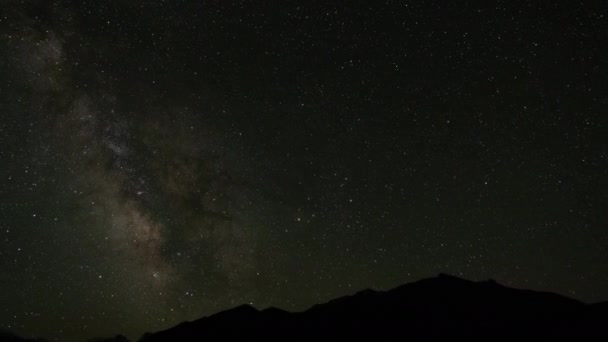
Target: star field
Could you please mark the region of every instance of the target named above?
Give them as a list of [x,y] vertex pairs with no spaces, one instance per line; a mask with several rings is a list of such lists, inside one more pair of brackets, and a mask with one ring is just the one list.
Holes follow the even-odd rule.
[[70,342],[122,333],[135,340],[145,332],[159,330],[244,303],[297,310],[366,288],[385,289],[442,272],[473,279],[493,278],[507,285],[557,292],[586,301],[608,300],[608,125],[608,52],[607,7],[600,1],[557,3],[492,1],[483,3],[426,1],[334,2],[160,1],[6,1],[0,7],[0,330]]

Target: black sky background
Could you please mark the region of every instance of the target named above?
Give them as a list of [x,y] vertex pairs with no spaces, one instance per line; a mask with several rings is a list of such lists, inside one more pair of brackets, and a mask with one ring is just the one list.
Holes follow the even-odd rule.
[[486,1],[279,2],[171,1],[8,1],[0,5],[0,305],[1,329],[66,341],[123,333],[132,338],[243,303],[296,310],[365,288],[383,289],[443,272],[473,279],[492,278],[511,286],[553,291],[586,301],[608,300],[608,164],[606,107],[608,100],[608,8],[604,2]]

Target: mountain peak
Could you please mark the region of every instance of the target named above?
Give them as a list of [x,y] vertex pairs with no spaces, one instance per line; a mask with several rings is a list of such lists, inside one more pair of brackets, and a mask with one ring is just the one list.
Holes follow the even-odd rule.
[[145,335],[140,341],[195,341],[209,339],[257,339],[279,338],[283,340],[306,341],[317,338],[355,339],[360,338],[399,340],[410,338],[459,337],[472,336],[489,338],[508,335],[513,338],[536,336],[549,337],[561,337],[608,336],[608,331],[603,328],[608,320],[608,307],[601,305],[589,305],[555,294],[509,288],[491,280],[475,282],[446,274],[440,274],[436,277],[404,285],[388,291],[363,290],[354,295],[338,298],[323,304],[316,305],[303,312],[292,313],[272,307],[259,311],[248,305],[242,305],[221,313],[157,333]]
[[472,283],[472,281],[456,276],[449,274],[443,273],[439,273],[437,277],[435,278],[430,278],[435,280],[452,282],[467,283]]

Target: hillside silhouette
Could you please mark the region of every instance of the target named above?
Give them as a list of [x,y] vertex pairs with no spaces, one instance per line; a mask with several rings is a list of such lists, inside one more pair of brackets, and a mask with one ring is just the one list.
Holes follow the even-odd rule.
[[271,338],[280,338],[286,341],[317,338],[402,340],[406,338],[460,337],[535,337],[552,338],[596,336],[608,337],[608,303],[588,304],[556,294],[505,287],[491,280],[478,282],[469,281],[456,277],[442,274],[437,277],[403,285],[388,291],[365,290],[350,296],[342,297],[323,304],[316,305],[305,311],[291,313],[274,307],[259,311],[247,304],[191,322],[185,322],[166,330],[143,335],[140,342],[175,341],[197,341],[209,339],[252,340]]
[[[272,338],[279,338],[285,341],[307,341],[317,338],[383,340],[426,339],[442,337],[524,338],[528,337],[549,338],[561,338],[608,337],[608,302],[588,304],[553,293],[509,288],[492,280],[476,282],[440,273],[438,277],[425,279],[386,291],[364,290],[353,295],[338,298],[323,304],[316,305],[303,312],[290,312],[272,307],[260,311],[249,305],[244,305],[190,322],[184,322],[166,330],[143,334],[139,342],[228,340],[258,340]],[[46,341],[41,339],[22,339],[7,332],[0,331],[0,341],[20,342],[27,341]],[[88,341],[121,342],[128,341],[123,335],[108,338],[92,339]]]
[[0,330],[0,341],[5,342],[48,342],[48,341],[44,339],[30,338],[26,338],[20,337],[8,331]]

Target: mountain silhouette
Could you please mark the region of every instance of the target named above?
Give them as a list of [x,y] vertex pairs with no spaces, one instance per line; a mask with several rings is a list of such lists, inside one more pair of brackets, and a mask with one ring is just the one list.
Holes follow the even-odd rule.
[[476,282],[442,274],[437,277],[403,285],[388,291],[365,290],[350,296],[342,297],[323,304],[316,305],[303,312],[288,312],[273,307],[260,311],[248,305],[241,306],[190,322],[185,322],[163,331],[143,334],[140,342],[223,340],[254,340],[272,338],[280,338],[284,340],[308,340],[316,338],[403,340],[407,338],[462,337],[510,338],[525,337],[557,338],[608,337],[608,303],[588,304],[553,293],[516,289],[503,286],[492,280]]
[[5,342],[48,342],[47,340],[34,338],[23,338],[16,335],[8,331],[2,330],[0,330],[0,341]]
[[[364,290],[350,296],[341,297],[322,304],[315,305],[303,312],[290,312],[272,307],[260,311],[249,305],[243,305],[190,322],[184,322],[166,330],[143,334],[139,342],[229,340],[258,340],[272,338],[279,338],[286,341],[307,341],[316,338],[382,340],[427,339],[440,337],[525,338],[602,338],[608,341],[608,302],[588,304],[553,293],[510,288],[491,280],[475,282],[444,274],[438,276],[403,285],[387,291]],[[40,339],[24,339],[0,329],[0,342],[47,341]],[[110,338],[97,338],[88,341],[124,342],[128,341],[123,335],[117,335]]]

